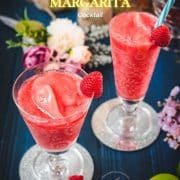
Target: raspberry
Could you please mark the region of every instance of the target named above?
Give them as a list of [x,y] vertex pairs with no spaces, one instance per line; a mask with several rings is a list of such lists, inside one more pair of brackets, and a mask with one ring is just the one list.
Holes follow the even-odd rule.
[[97,71],[95,71],[91,73],[86,76],[85,76],[80,85],[81,90],[83,94],[89,97],[91,97],[93,94],[94,92],[94,97],[97,98],[101,96],[103,92],[103,77],[101,73]]
[[165,47],[168,46],[171,40],[170,31],[168,27],[164,25],[162,25],[158,27],[153,30],[151,36],[151,40],[152,40],[156,43],[154,44],[161,47]]

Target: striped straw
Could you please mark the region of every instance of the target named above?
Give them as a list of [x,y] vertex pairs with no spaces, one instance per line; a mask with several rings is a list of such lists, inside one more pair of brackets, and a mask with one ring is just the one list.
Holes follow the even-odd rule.
[[166,19],[167,16],[170,10],[175,2],[175,0],[168,0],[159,17],[155,25],[155,28],[163,24]]

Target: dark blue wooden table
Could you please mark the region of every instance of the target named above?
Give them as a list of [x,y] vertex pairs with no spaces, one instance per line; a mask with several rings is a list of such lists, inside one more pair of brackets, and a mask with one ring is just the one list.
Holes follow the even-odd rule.
[[[93,134],[90,124],[92,115],[96,108],[105,101],[116,96],[115,93],[113,70],[111,64],[104,67],[98,68],[104,75],[104,93],[102,98],[93,101],[80,135],[78,142],[84,146],[91,154],[95,165],[94,180],[100,180],[103,175],[111,171],[120,171],[130,176],[131,180],[146,180],[157,173],[164,172],[175,174],[175,170],[177,165],[180,160],[180,156],[179,152],[171,149],[169,147],[162,139],[166,136],[162,131],[156,142],[147,148],[137,152],[128,153],[115,151],[106,147],[97,140]],[[18,74],[23,70],[22,65],[22,53],[21,49],[6,50],[5,40],[14,37],[14,32],[10,29],[1,23],[0,24],[0,103],[0,180],[18,180],[18,167],[20,160],[25,152],[35,143],[13,102],[11,92],[13,83]],[[162,100],[168,96],[170,90],[176,85],[180,84],[180,55],[168,52],[162,50],[145,100],[157,110],[157,100]],[[0,0],[0,13],[14,18],[22,17],[24,9],[27,6],[30,18],[42,21],[47,25],[49,23],[50,19],[48,15],[36,9],[32,4],[28,3],[24,0]],[[74,22],[76,19],[76,11],[59,12],[58,17],[66,17],[71,18]]]

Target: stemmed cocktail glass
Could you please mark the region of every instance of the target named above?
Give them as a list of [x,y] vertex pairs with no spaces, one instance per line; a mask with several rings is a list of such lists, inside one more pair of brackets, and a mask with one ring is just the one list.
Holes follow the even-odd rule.
[[93,162],[88,152],[80,145],[76,143],[78,137],[85,118],[93,97],[87,97],[80,92],[80,83],[83,77],[88,74],[83,70],[74,66],[62,63],[55,63],[53,64],[42,64],[30,69],[26,70],[19,75],[14,84],[13,91],[13,98],[24,120],[37,144],[27,151],[21,160],[19,172],[21,180],[66,180],[69,176],[78,175],[84,176],[84,179],[91,180],[93,173]]
[[160,130],[157,119],[157,114],[153,108],[143,101],[149,85],[159,53],[160,47],[156,46],[150,39],[151,33],[157,19],[151,14],[143,12],[126,12],[116,16],[112,19],[109,26],[110,32],[111,47],[113,62],[115,82],[117,94],[118,98],[113,99],[102,104],[95,112],[92,119],[92,127],[95,134],[100,141],[113,149],[125,151],[132,151],[141,149],[151,144],[158,136]]

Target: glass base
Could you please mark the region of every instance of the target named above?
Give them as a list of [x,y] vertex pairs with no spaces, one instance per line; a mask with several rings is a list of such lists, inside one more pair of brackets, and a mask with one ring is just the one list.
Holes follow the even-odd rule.
[[37,145],[35,145],[26,152],[22,159],[20,163],[19,171],[20,179],[23,180],[64,180],[68,179],[69,176],[76,175],[83,175],[85,180],[91,180],[93,175],[94,169],[93,161],[90,155],[86,149],[85,149],[80,145],[76,143],[73,147],[72,147],[65,153],[60,155],[62,155],[64,162],[63,162],[61,158],[61,163],[60,172],[64,173],[62,178],[61,174],[52,174],[52,172],[49,165],[47,160],[49,156],[49,154],[43,150]]
[[92,120],[92,128],[95,135],[102,143],[111,148],[116,150],[125,151],[134,151],[142,149],[148,146],[154,142],[157,138],[161,129],[159,128],[157,114],[151,106],[144,102],[139,102],[137,111],[135,116],[131,116],[125,115],[123,107],[120,103],[119,97],[106,102],[99,106],[93,115]]

